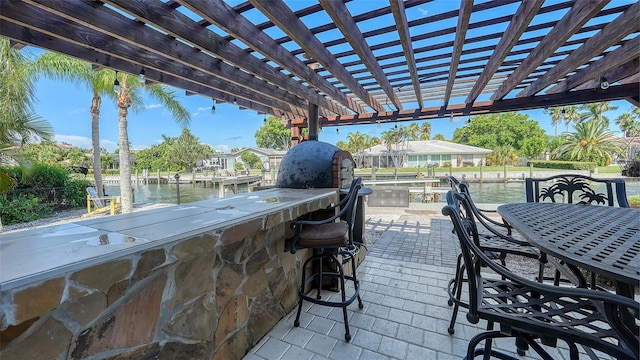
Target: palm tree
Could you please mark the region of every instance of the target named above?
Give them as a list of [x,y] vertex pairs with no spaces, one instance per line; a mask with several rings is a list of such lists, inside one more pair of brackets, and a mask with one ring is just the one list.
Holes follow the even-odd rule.
[[601,166],[607,165],[611,163],[613,159],[613,154],[622,154],[624,150],[622,145],[619,141],[615,140],[614,133],[608,129],[607,123],[593,119],[588,121],[579,123],[574,126],[575,132],[568,134],[567,141],[556,149],[558,155],[575,161],[591,161],[596,162]]
[[137,111],[143,108],[141,93],[142,89],[150,96],[165,106],[172,114],[174,118],[181,126],[186,127],[190,121],[190,114],[177,100],[176,92],[161,84],[146,85],[139,80],[137,76],[121,73],[118,79],[120,87],[117,96],[119,139],[120,181],[120,188],[123,214],[132,212],[131,185],[131,170],[129,144],[127,128],[127,119],[129,108],[133,106],[133,110]]
[[43,119],[33,112],[33,105],[36,100],[33,86],[38,74],[35,70],[32,56],[11,48],[10,43],[7,39],[0,39],[0,84],[0,192],[6,192],[14,186],[14,180],[10,175],[8,168],[17,164],[27,171],[29,163],[26,158],[22,157],[19,151],[24,145],[51,138],[53,134],[51,126]]
[[579,113],[578,112],[578,106],[573,105],[571,106],[567,106],[563,108],[564,110],[564,120],[567,133],[569,130],[569,126],[573,123],[579,123],[583,121]]
[[563,115],[562,108],[560,107],[552,107],[548,109],[551,114],[551,118],[552,124],[552,126],[553,124],[555,129],[554,136],[557,136],[558,125],[561,121],[563,119]]
[[420,128],[420,140],[429,140],[431,135],[431,123],[427,121],[423,123]]
[[620,128],[623,132],[625,137],[633,137],[637,136],[640,132],[640,123],[637,118],[635,114],[631,112],[627,112],[629,113],[624,113],[619,116],[615,121]]
[[408,141],[415,141],[419,139],[420,128],[418,124],[416,123],[410,123],[405,129],[405,134]]
[[56,53],[47,52],[42,54],[39,60],[44,63],[53,63],[57,65],[53,67],[44,67],[40,70],[43,75],[58,80],[67,80],[87,88],[91,91],[93,95],[89,111],[91,115],[92,152],[93,175],[96,189],[99,197],[103,197],[102,165],[100,159],[100,136],[99,132],[100,112],[101,101],[104,96],[115,100],[116,96],[113,90],[113,82],[115,72],[109,69],[105,69],[98,71],[94,71],[89,63]]
[[579,109],[585,111],[580,114],[582,121],[586,121],[594,119],[605,122],[608,127],[609,124],[609,120],[604,114],[606,111],[615,110],[619,107],[610,105],[610,102],[606,101],[607,102],[601,102],[586,104],[582,105]]

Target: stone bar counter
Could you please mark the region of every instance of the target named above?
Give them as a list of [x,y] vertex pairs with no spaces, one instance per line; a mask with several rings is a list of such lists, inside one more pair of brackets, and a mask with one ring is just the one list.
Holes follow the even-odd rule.
[[293,255],[285,250],[285,240],[291,233],[290,222],[300,216],[326,207],[337,200],[337,189],[271,189],[235,196],[83,221],[0,235],[0,358],[4,360],[53,359],[239,359],[265,335],[276,323],[296,305],[300,266],[308,252],[302,251]]

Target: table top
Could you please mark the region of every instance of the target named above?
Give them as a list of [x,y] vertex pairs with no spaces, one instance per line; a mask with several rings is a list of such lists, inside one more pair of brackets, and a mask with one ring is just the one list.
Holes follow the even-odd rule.
[[640,285],[640,211],[634,209],[604,206],[550,203],[519,203],[502,205],[497,208],[498,213],[533,245],[539,248],[544,252],[565,261],[630,285],[636,286]]

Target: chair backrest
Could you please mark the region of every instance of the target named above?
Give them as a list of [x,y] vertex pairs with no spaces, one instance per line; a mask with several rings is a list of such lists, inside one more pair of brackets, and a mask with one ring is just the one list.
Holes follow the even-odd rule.
[[[504,238],[505,234],[502,234],[498,229],[508,232],[506,235],[511,235],[511,228],[506,223],[495,220],[486,214],[489,213],[495,213],[495,210],[487,210],[478,208],[472,199],[467,183],[461,182],[452,176],[448,176],[448,180],[451,185],[451,191],[458,194],[465,194],[470,206],[470,211],[475,215],[475,219],[480,222],[483,226],[496,235]],[[511,238],[508,239],[524,245],[526,243]]]
[[349,191],[346,196],[347,200],[341,209],[339,213],[344,213],[339,217],[348,223],[349,227],[349,241],[350,245],[354,245],[354,236],[353,232],[357,210],[356,206],[359,194],[359,192],[362,187],[362,178],[358,177],[352,181]]
[[562,174],[544,178],[529,178],[525,179],[526,202],[560,202],[611,206],[630,207],[626,195],[626,187],[623,179],[606,179],[594,178],[589,176],[574,174]]
[[91,199],[95,204],[97,207],[101,208],[105,207],[105,205],[101,198],[99,198],[98,194],[95,188],[93,187],[87,187],[86,190],[86,192],[90,195]]

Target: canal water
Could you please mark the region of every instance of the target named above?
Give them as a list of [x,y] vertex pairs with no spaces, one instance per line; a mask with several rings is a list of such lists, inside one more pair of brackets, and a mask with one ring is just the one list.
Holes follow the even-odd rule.
[[[483,183],[469,183],[471,193],[476,203],[488,203],[497,204],[519,202],[525,202],[524,181],[507,182],[506,184],[501,182]],[[133,185],[135,199],[135,203],[176,203],[177,199],[176,184],[151,184],[149,185]],[[218,188],[204,187],[201,184],[194,186],[190,184],[180,184],[180,203],[187,203],[201,200],[217,198],[219,194]],[[626,185],[628,196],[636,195],[640,195],[640,181],[628,181]],[[119,195],[121,189],[116,185],[105,186],[105,190],[108,195]],[[247,185],[237,187],[239,193],[247,192]],[[441,196],[440,202],[445,202],[444,196]]]

